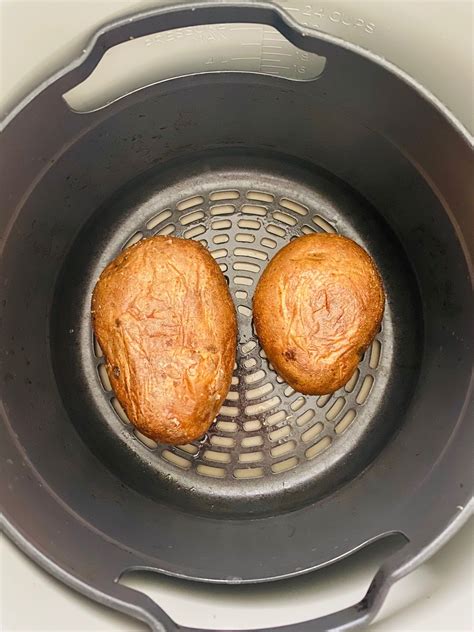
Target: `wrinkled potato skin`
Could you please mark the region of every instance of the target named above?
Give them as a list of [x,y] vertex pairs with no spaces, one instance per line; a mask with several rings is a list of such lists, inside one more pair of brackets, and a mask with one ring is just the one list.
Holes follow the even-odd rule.
[[130,420],[140,432],[158,442],[172,444],[183,444],[200,437],[208,430],[229,390],[235,358],[237,329],[235,309],[224,276],[209,252],[198,242],[172,237],[156,236],[139,242],[124,251],[104,269],[94,289],[92,300],[92,315],[95,334],[105,356],[107,372],[116,395]]
[[330,234],[312,234],[295,239],[277,253],[262,274],[253,297],[254,325],[261,344],[273,366],[292,388],[304,394],[322,395],[334,392],[349,381],[363,353],[377,334],[383,314],[385,300],[382,282],[374,262],[365,250],[348,238]]

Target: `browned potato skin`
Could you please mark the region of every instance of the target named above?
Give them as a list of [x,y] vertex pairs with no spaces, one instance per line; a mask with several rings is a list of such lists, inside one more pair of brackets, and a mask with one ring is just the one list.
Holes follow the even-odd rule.
[[104,269],[94,289],[92,300],[92,315],[95,334],[105,356],[107,372],[116,395],[132,423],[145,435],[158,442],[172,444],[183,444],[200,437],[208,430],[229,390],[235,358],[237,329],[235,309],[224,276],[209,252],[198,242],[172,237],[156,236],[139,242],[124,251]]
[[385,298],[382,282],[374,262],[365,250],[348,238],[329,234],[314,234],[296,238],[277,253],[263,272],[253,298],[253,315],[256,332],[270,362],[291,387],[304,394],[321,395],[331,393],[346,384],[351,377],[362,355],[377,333],[383,315]]

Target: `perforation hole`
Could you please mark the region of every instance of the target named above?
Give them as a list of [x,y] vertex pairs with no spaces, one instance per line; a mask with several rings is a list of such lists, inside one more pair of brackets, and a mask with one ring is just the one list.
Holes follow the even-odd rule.
[[286,413],[284,411],[280,410],[268,416],[265,420],[265,425],[270,426],[272,426],[280,422],[285,420],[287,417]]
[[234,262],[233,266],[234,270],[241,271],[247,271],[253,273],[257,273],[260,271],[260,267],[256,264],[247,262],[237,261],[238,262]]
[[124,250],[135,244],[139,242],[143,237],[144,236],[142,232],[138,231],[132,235],[124,245],[122,249],[123,250]]
[[243,364],[246,369],[248,370],[256,366],[257,364],[257,362],[255,358],[250,358],[245,360],[244,360]]
[[95,336],[93,338],[94,355],[98,358],[102,358],[103,356],[103,352]]
[[150,230],[154,229],[154,228],[168,219],[172,215],[171,211],[167,209],[159,213],[148,221],[146,225],[146,228]]
[[326,413],[326,419],[329,421],[333,421],[342,410],[345,404],[345,399],[343,398],[338,398],[332,405]]
[[269,439],[272,441],[278,441],[290,435],[291,431],[290,426],[286,425],[273,431],[269,433]]
[[236,444],[236,440],[232,437],[223,436],[217,435],[213,435],[209,438],[211,445],[226,448],[233,448]]
[[302,233],[306,235],[310,234],[314,234],[316,232],[314,229],[307,225],[304,225],[301,229]]
[[221,234],[213,237],[213,243],[217,244],[221,244],[226,243],[229,241],[229,236],[225,234]]
[[376,339],[372,342],[370,355],[369,366],[372,369],[376,369],[379,363],[381,352],[381,344],[379,340]]
[[277,242],[272,239],[268,238],[262,238],[260,242],[262,246],[273,249],[277,247]]
[[196,468],[197,473],[203,476],[214,478],[225,478],[226,474],[226,470],[223,468],[207,465],[199,463]]
[[243,427],[246,432],[252,432],[260,430],[262,426],[261,422],[257,419],[255,419],[244,422]]
[[237,242],[244,243],[253,243],[255,240],[255,235],[244,233],[238,233],[235,238]]
[[313,222],[320,228],[324,231],[328,233],[335,233],[337,232],[335,228],[326,220],[320,216],[319,215],[315,215],[312,219]]
[[115,411],[123,423],[127,424],[131,424],[131,423],[128,417],[120,403],[116,397],[112,398],[111,403]]
[[274,211],[272,214],[274,220],[280,221],[281,222],[287,225],[292,226],[296,225],[297,221],[295,218],[286,213],[279,211]]
[[237,417],[239,413],[239,411],[238,407],[223,405],[220,410],[220,415],[224,416],[233,417]]
[[298,426],[302,426],[304,425],[313,419],[316,413],[312,410],[310,409],[306,411],[296,419],[296,422]]
[[201,220],[201,219],[205,217],[205,216],[204,212],[200,211],[194,211],[183,215],[180,219],[180,223],[183,225],[187,225],[195,221]]
[[259,221],[251,219],[240,219],[238,223],[238,227],[243,229],[258,230],[260,229],[261,225]]
[[193,196],[191,197],[186,199],[178,203],[176,207],[178,211],[183,211],[193,207],[198,206],[204,203],[204,198],[201,196]]
[[259,478],[263,476],[264,472],[263,468],[259,467],[254,468],[239,468],[235,469],[233,473],[236,479],[244,479]]
[[232,224],[230,220],[223,219],[221,220],[217,220],[212,222],[211,226],[213,230],[226,230],[230,228],[231,228]]
[[234,375],[231,379],[231,384],[234,386],[238,385],[240,380],[239,381],[239,377],[235,376]]
[[174,233],[176,229],[174,224],[168,224],[161,229],[156,233],[157,235],[166,236],[170,235]]
[[304,405],[306,400],[305,399],[304,397],[300,397],[293,401],[290,406],[291,410],[296,411],[297,411]]
[[332,442],[330,437],[326,436],[320,440],[312,446],[306,450],[305,455],[308,460],[310,460],[314,458],[323,452],[329,447]]
[[359,369],[356,369],[353,374],[352,376],[345,386],[346,393],[347,392],[352,392],[354,389],[359,378],[360,373]]
[[349,409],[344,415],[338,423],[336,424],[335,429],[336,433],[340,434],[344,432],[354,420],[356,416],[356,411],[353,409]]
[[249,200],[264,202],[270,203],[274,201],[274,196],[271,194],[266,192],[256,191],[249,191],[246,196]]
[[181,445],[177,446],[178,449],[187,453],[194,456],[195,455],[199,452],[199,448],[196,446],[192,444],[184,444],[186,445]]
[[248,297],[248,293],[245,291],[241,290],[237,290],[235,293],[236,298],[242,300],[246,300]]
[[[219,267],[222,272],[225,273],[227,270],[228,269],[226,264],[224,263],[219,263]],[[229,282],[228,279],[228,277],[225,277],[227,283]]]
[[224,190],[218,191],[212,192],[209,196],[210,201],[217,201],[234,199],[238,199],[240,195],[238,191],[234,190]]
[[169,450],[163,450],[161,454],[162,457],[169,462],[178,467],[185,470],[189,469],[191,466],[191,462],[187,459]]
[[271,383],[266,383],[256,388],[247,390],[246,393],[246,399],[249,400],[257,399],[270,393],[275,389]]
[[237,308],[238,312],[243,315],[247,317],[250,317],[252,313],[251,309],[248,307],[243,305],[239,305]]
[[205,226],[202,225],[198,225],[184,232],[184,237],[191,239],[198,237],[198,236],[203,234],[206,230]]
[[275,474],[281,473],[292,469],[297,466],[299,461],[297,457],[293,456],[285,460],[272,464],[271,467],[272,472]]
[[[237,432],[238,428],[238,427],[237,423],[228,421],[218,421],[216,425],[216,427],[219,431],[229,433],[233,433]],[[211,442],[212,444],[212,440],[211,438]]]
[[234,277],[234,283],[238,285],[240,285],[249,286],[253,284],[253,279],[249,277],[243,276],[238,276]]
[[256,371],[256,372],[249,375],[244,376],[244,380],[246,384],[252,384],[256,383],[266,377],[265,371],[261,370]]
[[316,402],[318,407],[323,407],[328,403],[331,398],[332,395],[330,394],[329,394],[318,397]]
[[296,392],[294,390],[291,386],[287,386],[284,390],[284,392],[285,396],[289,397]]
[[245,354],[249,353],[251,351],[256,347],[256,342],[253,340],[251,340],[242,345],[241,350],[242,353]]
[[109,378],[106,368],[105,364],[101,364],[98,368],[99,376],[101,382],[104,389],[104,390],[108,391],[112,391],[112,387]]
[[247,204],[241,207],[241,212],[251,215],[264,217],[267,213],[267,208],[262,206],[253,205],[249,205]]
[[248,452],[240,453],[238,459],[240,463],[253,463],[257,462],[262,461],[264,456],[263,452],[259,451],[255,452]]
[[264,261],[268,259],[268,254],[259,250],[248,248],[242,248],[238,247],[234,249],[234,256],[242,256],[257,259]]
[[221,463],[227,464],[231,461],[231,457],[229,453],[225,452],[220,452],[209,450],[205,450],[202,457],[206,460]]
[[138,440],[147,447],[152,450],[157,449],[158,445],[155,441],[141,433],[138,429],[134,429],[134,433]]
[[277,226],[273,224],[269,224],[266,228],[267,232],[280,237],[285,237],[286,233],[286,231],[280,227]]
[[212,216],[231,215],[233,214],[235,210],[235,206],[230,204],[226,204],[228,205],[217,205],[210,208],[210,212]]
[[238,401],[239,397],[239,393],[236,391],[230,391],[227,393],[226,400],[229,401]]
[[309,209],[305,206],[294,201],[284,198],[282,198],[280,202],[281,206],[298,214],[304,217],[308,213]]
[[292,440],[283,443],[278,445],[270,449],[271,456],[274,458],[279,458],[295,450],[296,448],[296,442]]
[[263,439],[261,436],[255,435],[257,436],[245,437],[243,438],[241,442],[241,446],[244,448],[249,448],[258,447],[262,445],[263,445]]
[[360,389],[357,395],[356,400],[357,404],[362,405],[366,400],[368,396],[374,381],[373,377],[370,375],[366,375],[363,381]]
[[250,416],[258,415],[271,409],[275,407],[281,403],[280,397],[275,396],[265,401],[260,403],[249,405],[245,408],[245,413]]
[[217,250],[211,251],[211,256],[215,259],[217,259],[222,258],[227,256],[228,252],[226,249],[219,249]]
[[301,437],[304,442],[309,442],[311,441],[323,431],[324,425],[320,422],[318,422],[302,434]]

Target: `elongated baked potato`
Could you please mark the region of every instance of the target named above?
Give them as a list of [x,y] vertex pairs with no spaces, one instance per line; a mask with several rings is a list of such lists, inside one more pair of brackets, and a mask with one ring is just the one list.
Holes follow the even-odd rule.
[[200,437],[208,430],[229,390],[235,358],[237,329],[235,310],[224,276],[209,252],[198,242],[172,237],[156,236],[139,242],[124,251],[104,269],[94,289],[92,300],[93,329],[105,356],[107,372],[116,395],[130,420],[144,435],[162,443],[182,444]]
[[365,250],[348,238],[330,234],[314,234],[296,238],[277,253],[262,274],[253,297],[253,313],[255,329],[262,346],[275,369],[294,389],[302,393],[321,395],[334,392],[349,380],[362,356],[379,329],[384,310],[384,292],[381,279],[374,262]]

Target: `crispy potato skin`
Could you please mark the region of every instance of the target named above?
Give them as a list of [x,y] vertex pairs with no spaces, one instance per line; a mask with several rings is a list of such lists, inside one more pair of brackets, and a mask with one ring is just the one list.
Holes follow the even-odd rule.
[[377,333],[383,315],[385,299],[382,282],[374,262],[365,250],[348,238],[329,234],[313,234],[297,238],[279,251],[264,270],[253,297],[253,313],[255,329],[262,346],[275,369],[295,390],[305,394],[321,395],[331,393],[344,385],[351,377],[362,355]]
[[229,390],[235,358],[237,329],[235,309],[224,276],[209,252],[198,242],[172,237],[156,236],[139,242],[124,251],[104,269],[94,289],[92,300],[92,315],[95,334],[105,356],[107,372],[116,395],[130,420],[140,432],[158,442],[172,444],[183,444],[201,436],[208,430]]

